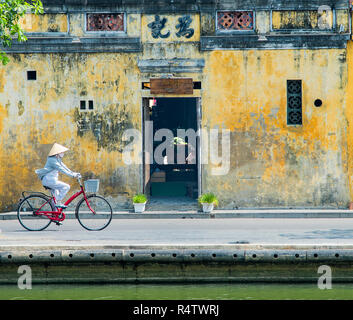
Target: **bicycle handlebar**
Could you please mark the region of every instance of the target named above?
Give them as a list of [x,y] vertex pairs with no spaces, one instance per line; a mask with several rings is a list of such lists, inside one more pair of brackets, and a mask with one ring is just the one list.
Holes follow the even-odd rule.
[[80,186],[82,186],[82,184],[81,180],[82,176],[80,175],[79,174],[76,178]]

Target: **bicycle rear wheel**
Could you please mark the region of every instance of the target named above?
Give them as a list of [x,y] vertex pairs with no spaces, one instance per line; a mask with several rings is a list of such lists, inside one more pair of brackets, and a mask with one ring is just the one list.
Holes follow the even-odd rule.
[[22,200],[19,205],[17,211],[17,216],[20,223],[24,228],[30,231],[39,231],[43,230],[48,227],[51,222],[49,218],[44,215],[36,214],[36,211],[55,211],[49,199],[45,198],[44,196],[38,195],[30,195]]
[[[86,202],[84,198],[77,204],[76,211],[76,216],[81,226],[88,230],[93,231],[98,231],[102,230],[107,227],[110,223],[112,219],[112,209],[109,203],[104,197],[96,195],[89,195]],[[91,209],[88,207],[87,202],[88,202]],[[94,213],[90,210],[93,209]]]

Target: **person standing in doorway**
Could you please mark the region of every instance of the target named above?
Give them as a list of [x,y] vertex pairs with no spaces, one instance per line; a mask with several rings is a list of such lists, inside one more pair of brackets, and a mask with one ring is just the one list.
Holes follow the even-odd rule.
[[47,187],[52,189],[53,194],[57,200],[56,207],[65,209],[67,207],[61,203],[62,201],[71,187],[68,184],[58,180],[58,173],[61,172],[73,178],[76,178],[80,176],[80,173],[74,172],[69,169],[62,161],[65,152],[69,150],[69,149],[55,142],[48,155],[46,163],[44,168],[35,170],[36,174],[38,175],[42,182],[43,186]]

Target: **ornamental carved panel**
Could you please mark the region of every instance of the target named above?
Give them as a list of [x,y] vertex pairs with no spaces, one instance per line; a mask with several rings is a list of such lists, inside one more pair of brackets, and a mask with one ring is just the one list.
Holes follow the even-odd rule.
[[217,29],[220,30],[244,30],[249,31],[254,29],[254,15],[253,11],[223,11],[217,13]]
[[107,14],[103,13],[96,13],[92,14],[87,14],[87,31],[124,31],[124,14],[122,13]]

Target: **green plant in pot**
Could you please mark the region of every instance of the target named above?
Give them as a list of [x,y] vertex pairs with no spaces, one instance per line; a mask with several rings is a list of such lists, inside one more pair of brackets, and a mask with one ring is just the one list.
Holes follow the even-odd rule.
[[147,201],[147,197],[143,194],[138,194],[133,197],[133,201],[135,213],[140,213],[144,211],[145,210],[145,206]]
[[214,208],[214,206],[218,206],[219,203],[217,197],[212,193],[204,193],[206,194],[202,194],[199,198],[199,202],[202,206],[203,212],[208,213],[212,212],[212,211]]

